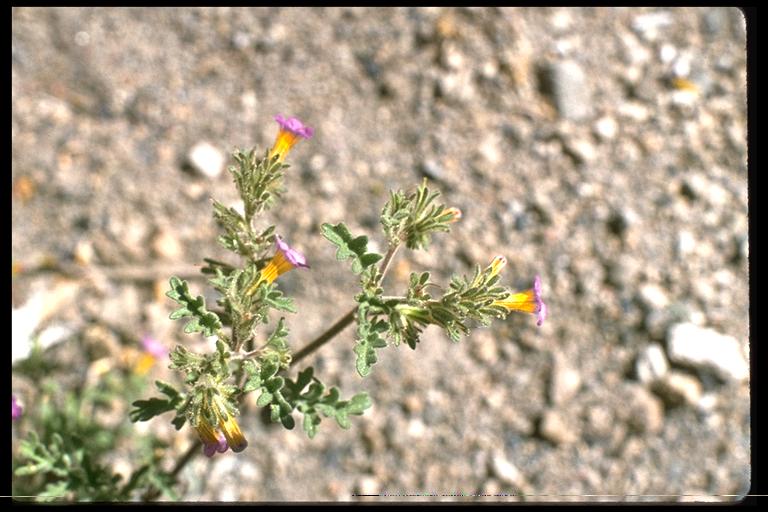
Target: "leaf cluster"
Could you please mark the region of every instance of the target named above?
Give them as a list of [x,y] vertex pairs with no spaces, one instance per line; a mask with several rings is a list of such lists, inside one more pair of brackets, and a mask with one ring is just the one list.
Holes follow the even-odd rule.
[[270,208],[283,191],[282,186],[283,170],[289,166],[278,161],[277,155],[269,159],[266,152],[263,158],[257,158],[255,148],[247,152],[237,149],[233,153],[236,165],[228,167],[229,172],[232,173],[236,187],[244,204],[245,220],[248,225],[255,214]]
[[404,242],[409,249],[415,250],[428,248],[432,233],[449,231],[453,215],[444,204],[439,204],[435,202],[440,193],[436,191],[431,191],[426,187],[426,178],[415,192],[408,195],[399,190],[390,193],[389,201],[385,205],[381,213],[380,221],[390,246]]

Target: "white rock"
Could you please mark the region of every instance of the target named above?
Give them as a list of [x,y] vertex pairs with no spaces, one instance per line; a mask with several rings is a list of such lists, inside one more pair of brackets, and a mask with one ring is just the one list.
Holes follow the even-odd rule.
[[550,388],[549,395],[553,404],[562,404],[575,395],[581,385],[581,377],[579,372],[567,366],[563,358],[557,355],[554,360],[552,375],[550,381]]
[[671,62],[677,55],[677,50],[673,45],[669,44],[664,44],[661,48],[659,54],[660,59],[663,63],[667,64]]
[[578,438],[578,434],[567,424],[562,416],[554,410],[550,410],[545,413],[541,420],[540,427],[540,434],[546,439],[556,444],[569,444],[575,442]]
[[645,384],[649,384],[661,378],[667,373],[669,366],[662,348],[659,344],[654,343],[648,346],[639,353],[636,363],[636,372],[639,380]]
[[670,328],[667,341],[670,359],[674,362],[705,368],[714,371],[720,376],[727,379],[742,380],[749,376],[749,366],[739,343],[734,337],[721,334],[714,330],[700,327],[692,323],[678,323]]
[[458,48],[453,45],[447,45],[444,50],[442,54],[443,63],[449,68],[456,70],[461,68],[464,64],[464,58],[462,54]]
[[690,75],[691,69],[691,62],[692,56],[686,53],[680,55],[673,65],[673,70],[674,74],[678,77],[686,77]]
[[569,60],[555,62],[546,67],[553,101],[558,112],[563,118],[575,121],[587,119],[592,113],[591,93],[585,71],[578,62]]
[[415,438],[421,438],[425,434],[426,428],[423,422],[420,419],[416,418],[409,421],[408,425],[407,430],[408,435]]
[[212,179],[217,177],[223,172],[225,161],[224,155],[218,149],[208,142],[199,142],[189,151],[187,159],[189,163],[195,171],[204,176]]
[[509,461],[502,455],[496,455],[492,460],[492,470],[494,475],[501,481],[510,485],[518,485],[522,480],[522,475],[518,468],[514,464]]
[[371,476],[365,476],[358,480],[357,487],[357,494],[364,495],[378,495],[381,488],[380,484],[377,479]]
[[593,144],[589,140],[582,138],[578,138],[569,142],[569,148],[572,154],[581,162],[588,164],[594,162],[597,157],[597,152]]
[[669,300],[663,289],[659,286],[654,284],[648,283],[640,287],[640,297],[641,299],[648,309],[663,309],[669,304]]
[[665,11],[653,12],[637,16],[632,23],[632,29],[645,39],[649,41],[657,40],[660,30],[672,24],[673,20],[671,14]]
[[595,122],[594,127],[594,131],[601,139],[606,140],[610,140],[614,139],[618,131],[618,125],[616,121],[612,117],[604,116]]
[[73,328],[65,325],[59,325],[52,325],[42,330],[38,336],[37,341],[41,349],[44,349],[63,341],[72,336],[75,332]]
[[696,247],[696,241],[693,234],[689,231],[683,230],[678,233],[677,248],[678,256],[683,257],[693,253]]
[[32,335],[37,328],[43,317],[44,305],[44,298],[43,293],[38,292],[33,294],[27,302],[22,307],[12,309],[12,363],[25,358],[29,355],[32,349],[33,345]]
[[639,102],[633,101],[620,104],[618,110],[620,116],[636,121],[641,122],[647,120],[650,114],[648,108]]

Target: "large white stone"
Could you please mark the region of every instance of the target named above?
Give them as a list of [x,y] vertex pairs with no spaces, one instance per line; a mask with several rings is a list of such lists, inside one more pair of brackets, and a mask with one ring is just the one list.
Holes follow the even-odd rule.
[[187,157],[189,163],[195,171],[204,176],[212,179],[217,177],[222,173],[225,163],[225,158],[222,152],[208,142],[200,142],[193,146],[190,150]]
[[749,365],[743,353],[739,343],[734,337],[721,334],[714,330],[700,327],[692,323],[680,323],[671,327],[668,334],[668,350],[670,359],[674,362],[700,367],[712,370],[722,377],[728,379],[740,380],[745,379],[749,376]]

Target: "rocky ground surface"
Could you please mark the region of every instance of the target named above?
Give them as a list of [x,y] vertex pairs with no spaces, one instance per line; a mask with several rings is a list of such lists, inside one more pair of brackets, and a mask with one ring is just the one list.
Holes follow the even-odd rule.
[[[532,318],[516,314],[453,345],[439,330],[428,329],[418,349],[388,348],[365,381],[355,374],[352,327],[309,360],[327,383],[369,392],[375,405],[346,432],[326,420],[315,440],[252,417],[241,420],[251,446],[243,453],[196,459],[183,470],[183,500],[422,500],[549,501],[582,500],[733,500],[750,489],[750,455],[745,22],[739,10],[720,8],[397,8],[258,8],[132,9],[16,8],[12,11],[13,357],[23,357],[28,336],[39,333],[53,354],[77,369],[93,360],[94,352],[122,350],[149,332],[170,346],[179,341],[200,349],[205,342],[182,334],[181,325],[166,319],[173,305],[163,296],[171,273],[187,277],[200,293],[206,284],[194,271],[204,255],[226,257],[216,238],[209,197],[235,205],[237,194],[223,165],[234,147],[268,148],[276,132],[273,114],[296,115],[316,129],[316,136],[292,150],[285,202],[264,218],[308,256],[313,270],[281,276],[280,287],[295,298],[302,314],[288,318],[294,347],[301,346],[349,309],[355,280],[319,232],[320,223],[345,221],[354,233],[366,233],[384,250],[377,216],[391,188],[413,188],[425,175],[465,216],[449,236],[438,235],[429,253],[401,253],[386,284],[396,293],[412,270],[432,270],[437,281],[506,254],[506,283],[523,289],[540,273],[551,315],[540,329]],[[136,427],[166,438],[180,455],[193,439],[188,429],[176,434],[163,417]],[[14,373],[14,392],[33,404],[34,383]],[[40,265],[76,271],[32,271]]]

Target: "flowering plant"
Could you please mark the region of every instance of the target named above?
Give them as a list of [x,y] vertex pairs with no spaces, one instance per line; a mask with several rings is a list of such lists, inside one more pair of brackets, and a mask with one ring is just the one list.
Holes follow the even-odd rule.
[[[353,235],[344,223],[320,225],[320,234],[334,246],[337,261],[350,261],[352,272],[359,277],[359,291],[354,295],[355,306],[314,340],[295,352],[289,344],[289,330],[285,317],[281,315],[269,332],[262,331],[271,321],[270,312],[296,313],[294,302],[280,290],[280,276],[296,269],[312,271],[307,258],[298,248],[302,241],[284,239],[275,225],[256,227],[257,215],[273,207],[285,192],[286,157],[300,140],[312,138],[314,130],[295,117],[274,116],[280,129],[272,147],[259,158],[254,151],[235,150],[230,171],[243,204],[242,212],[213,200],[213,215],[222,231],[217,242],[240,258],[237,264],[205,258],[202,270],[219,296],[214,307],[207,306],[205,298],[192,292],[187,281],[173,275],[167,296],[178,305],[169,318],[185,320],[184,333],[204,335],[212,349],[200,354],[178,344],[170,353],[161,343],[147,336],[141,341],[144,349],[133,364],[135,374],[144,375],[156,362],[168,358],[171,368],[182,376],[176,383],[156,381],[156,387],[163,396],[134,401],[129,415],[132,422],[146,421],[166,413],[172,413],[170,420],[178,431],[188,426],[196,435],[196,440],[171,472],[136,473],[126,487],[114,491],[114,481],[102,481],[98,497],[113,491],[124,497],[144,483],[144,500],[156,499],[161,492],[173,497],[173,483],[181,468],[199,451],[209,458],[228,451],[243,452],[249,445],[240,423],[247,421],[245,396],[257,391],[256,406],[268,409],[270,419],[292,430],[299,414],[302,428],[311,439],[317,435],[323,418],[331,418],[343,429],[351,428],[351,417],[361,415],[373,404],[365,391],[343,398],[339,388],[325,386],[311,365],[301,369],[293,380],[286,371],[323,346],[350,324],[355,323],[356,372],[363,378],[369,375],[381,349],[404,342],[415,350],[425,327],[433,324],[444,330],[454,343],[469,333],[473,324],[487,325],[513,311],[535,314],[539,326],[547,316],[540,276],[536,276],[530,289],[521,292],[509,290],[499,282],[507,259],[498,255],[485,267],[478,265],[471,276],[453,275],[446,288],[431,280],[430,272],[410,273],[407,289],[400,294],[385,294],[382,282],[400,248],[426,251],[435,232],[447,232],[463,217],[460,209],[437,202],[440,194],[428,188],[426,180],[412,192],[392,191],[381,211],[380,221],[387,244],[385,255],[369,250],[367,235]],[[25,449],[31,457],[54,453],[66,443],[60,437],[53,439],[53,451],[31,440]],[[14,398],[13,418],[21,413]],[[60,460],[51,454],[53,466]]]

